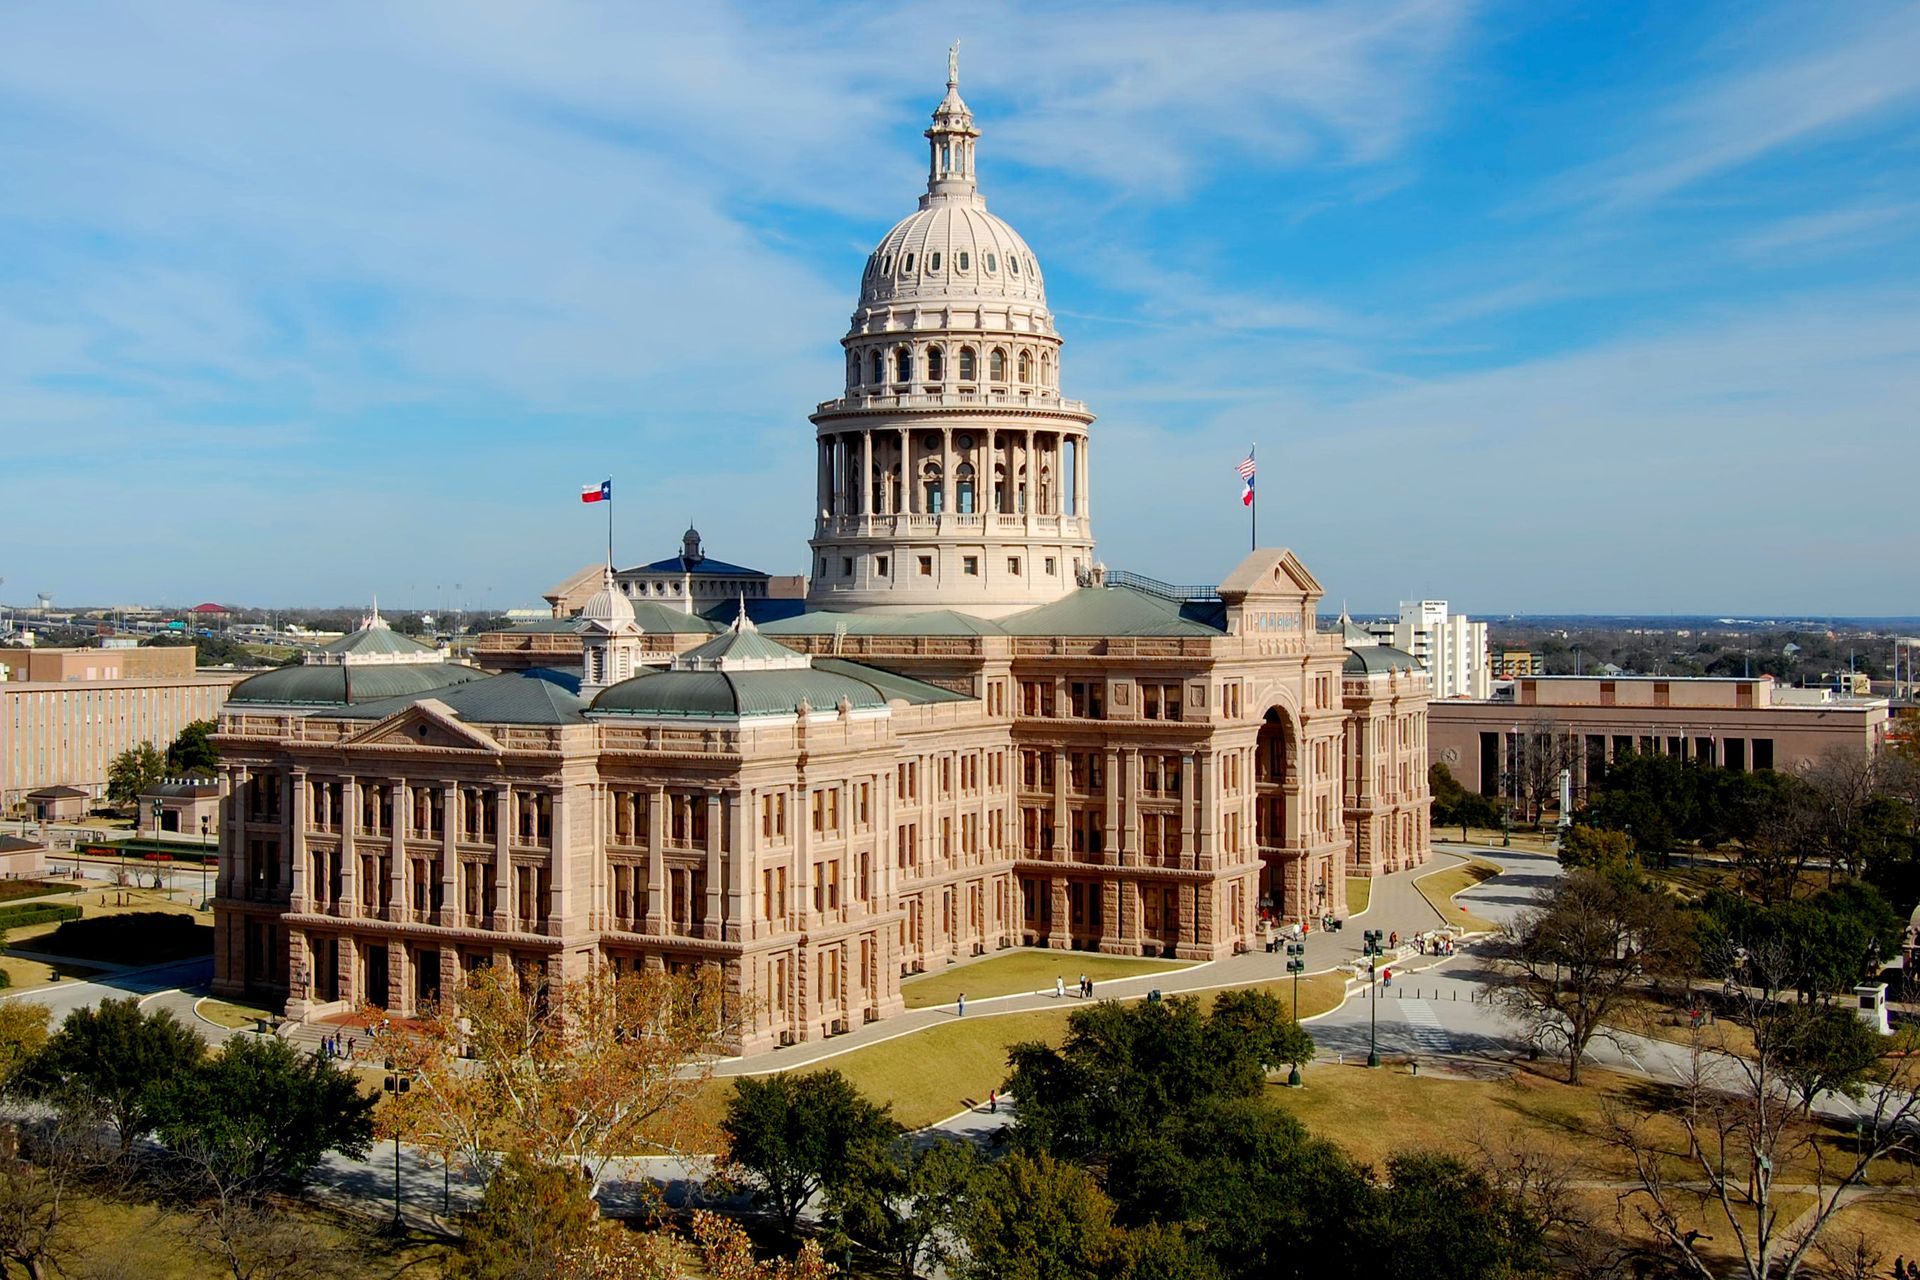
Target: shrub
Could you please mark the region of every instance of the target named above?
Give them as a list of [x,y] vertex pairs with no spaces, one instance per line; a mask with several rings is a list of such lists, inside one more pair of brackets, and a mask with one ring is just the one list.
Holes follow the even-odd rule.
[[31,903],[0,906],[0,931],[49,922],[79,920],[83,914],[82,907],[71,904]]

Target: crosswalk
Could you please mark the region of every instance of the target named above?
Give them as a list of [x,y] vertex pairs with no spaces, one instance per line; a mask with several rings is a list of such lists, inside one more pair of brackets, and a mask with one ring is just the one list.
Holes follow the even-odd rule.
[[1421,1052],[1436,1054],[1451,1053],[1453,1048],[1451,1036],[1442,1025],[1430,1001],[1421,999],[1395,1001],[1408,1027],[1411,1038]]

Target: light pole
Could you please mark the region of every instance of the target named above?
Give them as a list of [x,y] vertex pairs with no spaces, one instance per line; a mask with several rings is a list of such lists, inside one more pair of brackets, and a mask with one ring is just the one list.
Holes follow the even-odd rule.
[[[406,1227],[401,1211],[401,1129],[396,1115],[394,1131],[394,1167],[393,1216],[390,1227],[395,1235],[404,1234]],[[393,1099],[409,1093],[410,1081],[408,1076],[392,1073],[392,1059],[386,1061],[388,1072],[383,1081],[383,1091]]]
[[1378,986],[1374,980],[1375,970],[1375,961],[1369,958],[1369,997],[1370,1015],[1368,1068],[1377,1068],[1380,1064],[1377,1048],[1377,1008]]
[[208,891],[208,864],[207,860],[211,815],[202,814],[199,821],[202,840],[202,855],[201,859],[203,886],[201,909],[206,911],[209,900]]
[[[1292,1016],[1297,1026],[1299,1003],[1298,990],[1300,977],[1305,968],[1304,955],[1304,943],[1290,943],[1287,947],[1287,969],[1292,977],[1293,994],[1292,1005]],[[1298,1062],[1291,1064],[1288,1082],[1289,1087],[1298,1087],[1302,1082]]]

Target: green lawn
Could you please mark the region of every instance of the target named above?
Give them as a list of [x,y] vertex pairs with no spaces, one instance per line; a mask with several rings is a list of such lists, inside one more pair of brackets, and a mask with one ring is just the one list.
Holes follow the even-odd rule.
[[1492,922],[1472,914],[1452,901],[1453,896],[1498,874],[1500,869],[1493,864],[1475,860],[1419,877],[1415,883],[1418,890],[1440,913],[1447,923],[1458,926],[1468,931],[1496,931],[1498,927]]
[[1366,911],[1370,903],[1371,887],[1372,881],[1370,877],[1358,876],[1348,876],[1347,881],[1347,904],[1349,916],[1358,915]]
[[[1077,952],[1021,950],[906,980],[900,987],[907,1008],[923,1008],[952,1004],[962,992],[971,1000],[1052,989],[1056,976],[1064,979],[1072,991],[1082,973],[1098,982],[1176,971],[1192,967],[1190,962],[1142,959]],[[1096,984],[1096,997],[1102,994]]]

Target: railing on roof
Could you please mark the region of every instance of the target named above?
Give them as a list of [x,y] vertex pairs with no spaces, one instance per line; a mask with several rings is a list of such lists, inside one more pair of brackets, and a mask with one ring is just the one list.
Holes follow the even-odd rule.
[[1217,603],[1220,599],[1217,587],[1201,585],[1173,585],[1143,575],[1117,570],[1107,570],[1104,578],[1106,585],[1126,587],[1177,602]]

